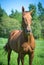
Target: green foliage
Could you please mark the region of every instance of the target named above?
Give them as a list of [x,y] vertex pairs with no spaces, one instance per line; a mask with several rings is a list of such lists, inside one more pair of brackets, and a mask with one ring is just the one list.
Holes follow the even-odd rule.
[[[16,16],[14,17],[14,11],[12,10],[11,18],[7,15],[7,13],[0,7],[0,13],[3,11],[3,17],[2,14],[0,14],[1,17],[0,18],[1,18],[2,22],[0,22],[0,37],[8,37],[9,36],[9,34],[12,30],[15,30],[15,29],[21,29],[21,22],[16,20],[16,19],[20,19],[21,20],[21,17],[19,17],[19,13],[17,13],[17,16],[16,13],[15,14]],[[13,19],[12,17],[14,17]],[[17,18],[15,19],[15,18]]]
[[38,9],[39,17],[40,21],[43,21],[44,19],[44,9],[42,5],[43,4],[39,2],[38,5]]
[[42,5],[43,4],[39,2],[38,4],[38,8],[39,18],[42,28],[41,31],[42,36],[44,39],[44,9]]
[[1,15],[0,19],[1,17],[0,26],[0,35],[1,37],[4,36],[5,32],[5,25],[4,27],[3,22],[5,24],[4,18],[5,19],[8,17],[6,12],[0,7],[0,14],[1,12],[0,17]]
[[39,14],[42,14],[43,10],[42,3],[40,1],[38,4],[38,8]]
[[22,19],[22,14],[16,10],[15,9],[15,13],[14,10],[12,10],[10,16],[9,14],[10,17],[15,19],[19,21],[20,23]]
[[4,16],[3,15],[3,10],[0,5],[0,17]]
[[12,18],[14,17],[14,12],[12,8],[11,13],[9,16]]
[[[29,7],[29,11],[33,10],[34,9],[33,13],[32,14],[33,19],[32,26],[32,30],[35,38],[37,38],[41,37],[41,26],[40,22],[36,13],[37,11],[36,10],[36,6],[32,4],[30,4]],[[39,26],[39,27],[38,28],[38,26]]]
[[33,10],[32,16],[33,18],[33,20],[36,14],[36,6],[32,4],[30,4],[29,7],[29,11]]
[[36,20],[33,20],[32,24],[32,28],[33,32],[35,38],[37,39],[41,37],[41,25],[39,20],[38,19],[34,19]]
[[6,15],[5,14],[2,18],[2,22],[3,21],[0,25],[0,37],[8,37],[10,32],[16,29],[21,29],[21,25],[16,19],[10,18]]
[[2,22],[3,10],[0,5],[0,22]]

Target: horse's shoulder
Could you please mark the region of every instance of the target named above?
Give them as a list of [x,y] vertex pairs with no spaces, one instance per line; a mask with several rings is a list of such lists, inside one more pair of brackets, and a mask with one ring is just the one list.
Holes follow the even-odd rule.
[[22,33],[22,30],[13,30],[10,34],[10,35],[19,34],[17,33]]
[[9,38],[12,39],[16,37],[17,37],[22,34],[23,31],[21,30],[13,30],[10,34]]

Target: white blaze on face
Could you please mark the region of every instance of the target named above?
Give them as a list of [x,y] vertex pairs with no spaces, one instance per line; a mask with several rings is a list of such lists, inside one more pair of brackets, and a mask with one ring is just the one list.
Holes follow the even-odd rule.
[[27,29],[28,31],[32,29],[31,28],[30,24],[28,24]]

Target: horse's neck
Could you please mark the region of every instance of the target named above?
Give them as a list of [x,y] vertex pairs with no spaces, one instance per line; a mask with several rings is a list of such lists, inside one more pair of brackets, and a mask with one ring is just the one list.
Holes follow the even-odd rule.
[[28,40],[28,37],[24,31],[23,30],[23,34],[25,42],[29,41]]

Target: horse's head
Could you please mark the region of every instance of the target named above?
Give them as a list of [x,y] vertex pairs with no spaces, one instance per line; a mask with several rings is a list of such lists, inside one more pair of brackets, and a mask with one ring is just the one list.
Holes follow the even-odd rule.
[[21,22],[23,22],[22,27],[23,25],[24,30],[26,33],[30,33],[31,32],[31,28],[32,18],[31,13],[32,15],[32,11],[28,12],[30,11],[25,11],[24,7],[22,7],[22,17],[23,21]]

